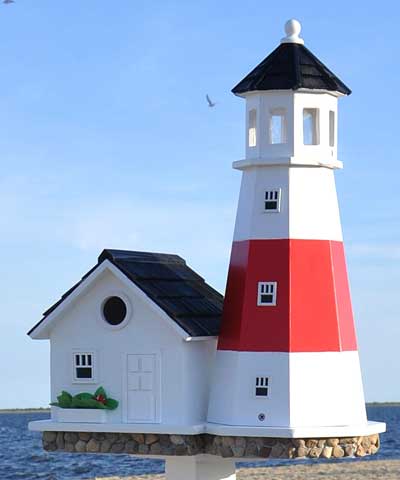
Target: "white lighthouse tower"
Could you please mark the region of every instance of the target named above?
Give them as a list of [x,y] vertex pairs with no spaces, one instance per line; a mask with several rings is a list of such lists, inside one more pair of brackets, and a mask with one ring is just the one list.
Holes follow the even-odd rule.
[[384,431],[385,425],[367,421],[343,244],[342,232],[334,176],[334,171],[343,167],[337,156],[337,98],[351,94],[351,90],[308,50],[299,35],[301,28],[297,20],[291,20],[285,25],[286,35],[277,48],[233,89],[233,93],[246,99],[246,157],[232,165],[243,173],[220,335],[208,414],[208,431],[216,434],[288,437],[315,437],[365,435]]

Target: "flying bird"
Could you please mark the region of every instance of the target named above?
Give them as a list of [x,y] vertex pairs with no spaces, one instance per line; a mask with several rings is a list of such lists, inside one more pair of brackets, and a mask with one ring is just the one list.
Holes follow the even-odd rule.
[[207,103],[208,101],[208,106],[211,108],[215,106],[216,104],[216,102],[213,102],[210,98],[208,94],[206,96]]
[[13,0],[3,0],[4,5],[5,4],[9,4],[14,3],[16,2]]

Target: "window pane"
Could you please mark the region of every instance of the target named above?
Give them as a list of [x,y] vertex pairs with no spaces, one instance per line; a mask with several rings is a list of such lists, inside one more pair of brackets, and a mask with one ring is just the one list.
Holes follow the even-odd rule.
[[261,295],[261,302],[264,303],[272,303],[273,301],[273,295],[271,294],[265,294]]
[[319,143],[318,126],[318,109],[303,109],[303,141],[304,145],[316,145]]
[[277,201],[266,201],[265,204],[265,209],[268,210],[277,210],[278,206]]
[[81,367],[76,369],[76,378],[81,379],[91,379],[92,377],[92,368],[87,367],[85,368],[84,368]]
[[335,145],[335,113],[334,111],[330,111],[329,114],[329,146],[332,147]]
[[256,113],[256,109],[253,109],[249,111],[249,124],[248,137],[248,141],[249,147],[253,147],[256,146],[256,119],[257,115]]
[[76,355],[75,358],[75,362],[78,367],[80,364],[80,355]]
[[272,114],[271,118],[270,131],[270,140],[271,144],[282,144],[286,142],[285,135],[285,118],[284,114]]
[[257,387],[256,390],[256,396],[268,396],[268,388],[266,387]]

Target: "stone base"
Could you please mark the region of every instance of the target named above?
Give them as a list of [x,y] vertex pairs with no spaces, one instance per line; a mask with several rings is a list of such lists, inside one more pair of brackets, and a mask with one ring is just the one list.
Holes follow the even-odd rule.
[[305,458],[324,458],[361,457],[377,453],[380,445],[379,435],[344,438],[300,439],[228,436],[219,436],[207,434],[195,435],[140,434],[119,433],[58,432],[48,431],[43,433],[43,448],[48,451],[61,451],[83,453],[104,453],[140,455],[150,455],[160,458],[171,456],[192,456],[205,454],[240,460],[276,458],[288,459]]

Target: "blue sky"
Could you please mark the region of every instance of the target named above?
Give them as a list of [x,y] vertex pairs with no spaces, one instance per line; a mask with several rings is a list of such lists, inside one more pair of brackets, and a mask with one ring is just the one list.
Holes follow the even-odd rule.
[[[353,89],[353,95],[340,101],[339,156],[346,168],[336,174],[367,401],[400,400],[400,383],[398,377],[400,255],[399,172],[399,108],[398,23],[400,4],[388,1],[359,5],[338,0],[330,10],[321,7],[321,2],[270,2],[254,0],[250,8],[237,1],[174,1],[92,0],[63,2],[51,0],[17,0],[13,5],[0,5],[0,203],[1,321],[0,353],[1,407],[46,406],[49,396],[48,342],[30,341],[25,332],[40,318],[42,312],[96,263],[97,256],[104,247],[179,253],[215,287],[224,292],[241,173],[231,169],[231,162],[244,156],[244,102],[230,93],[230,89],[279,43],[286,19],[296,17],[303,23],[302,35],[310,49]],[[219,105],[209,110],[204,99],[207,92]]]

